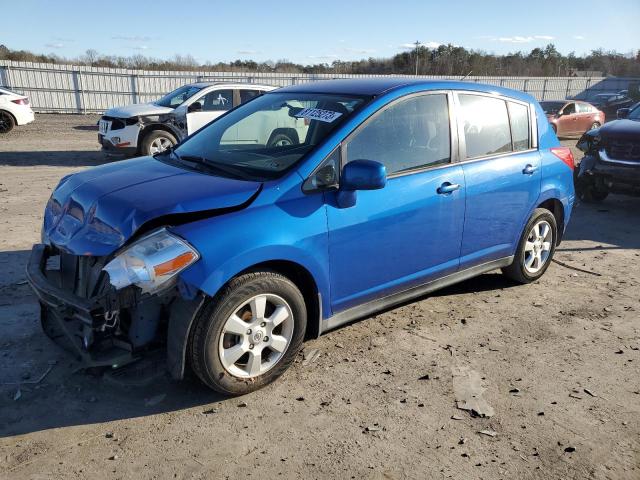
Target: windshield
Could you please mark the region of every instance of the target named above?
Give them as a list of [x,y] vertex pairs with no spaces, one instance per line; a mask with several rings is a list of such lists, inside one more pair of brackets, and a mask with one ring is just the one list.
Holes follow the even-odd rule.
[[631,120],[640,120],[640,103],[637,103],[632,109],[629,114],[627,118]]
[[185,85],[169,93],[154,103],[159,106],[171,108],[175,108],[204,88],[191,85]]
[[271,93],[259,97],[232,111],[200,130],[175,149],[176,156],[183,161],[191,161],[218,171],[246,179],[265,180],[279,177],[328,136],[332,131],[366,102],[369,97],[361,97],[326,94],[292,93]]
[[542,108],[545,113],[550,115],[555,114],[557,114],[560,109],[566,104],[566,102],[548,101],[542,101],[544,102],[540,102],[540,104]]

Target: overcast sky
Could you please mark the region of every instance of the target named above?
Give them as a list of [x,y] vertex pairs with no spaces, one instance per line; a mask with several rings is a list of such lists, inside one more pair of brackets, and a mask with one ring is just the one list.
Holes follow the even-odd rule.
[[104,54],[129,56],[137,53],[160,58],[169,58],[176,54],[192,54],[200,63],[246,59],[261,61],[285,59],[304,64],[375,57],[389,57],[408,48],[417,40],[428,46],[448,43],[500,54],[519,50],[526,51],[552,42],[564,54],[574,51],[579,55],[594,49],[616,50],[625,54],[640,48],[640,0],[538,0],[531,2],[484,0],[465,1],[373,0],[278,0],[271,2],[247,0],[222,1],[162,0],[57,1],[34,0],[0,1],[1,23],[0,42],[11,48],[74,57],[91,48]]

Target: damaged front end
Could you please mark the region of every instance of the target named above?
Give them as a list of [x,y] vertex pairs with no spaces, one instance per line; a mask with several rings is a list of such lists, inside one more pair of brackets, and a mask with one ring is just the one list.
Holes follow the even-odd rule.
[[132,244],[115,255],[106,257],[75,255],[63,251],[52,245],[39,244],[34,246],[27,269],[27,277],[41,303],[41,320],[44,331],[57,343],[77,356],[82,364],[80,368],[121,367],[136,361],[151,352],[167,349],[168,369],[175,378],[181,378],[184,371],[184,325],[190,324],[202,301],[198,292],[177,279],[177,273],[198,259],[197,253],[182,240],[161,229]]
[[574,178],[577,195],[584,201],[599,201],[605,198],[609,193],[613,193],[640,196],[640,141],[637,136],[621,135],[614,130],[615,125],[611,124],[585,133],[577,144],[577,148],[586,153],[575,171]]

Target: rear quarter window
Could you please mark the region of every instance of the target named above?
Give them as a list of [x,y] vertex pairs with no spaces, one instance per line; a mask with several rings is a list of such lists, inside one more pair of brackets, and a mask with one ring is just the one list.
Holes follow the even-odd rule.
[[510,120],[513,148],[514,151],[521,151],[529,149],[530,141],[530,123],[529,110],[528,106],[512,102],[508,102],[509,116]]

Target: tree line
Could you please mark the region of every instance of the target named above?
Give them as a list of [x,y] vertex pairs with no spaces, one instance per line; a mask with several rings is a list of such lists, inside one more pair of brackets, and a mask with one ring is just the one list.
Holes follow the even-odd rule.
[[566,55],[559,53],[553,43],[543,48],[534,48],[528,53],[520,51],[503,55],[499,55],[449,44],[431,48],[423,46],[386,58],[373,58],[351,61],[336,60],[331,63],[319,63],[311,65],[302,65],[285,60],[258,62],[251,60],[236,60],[232,62],[222,62],[201,64],[191,55],[176,55],[170,59],[158,59],[141,55],[124,56],[104,55],[91,48],[78,58],[67,58],[52,54],[37,54],[23,50],[13,50],[0,44],[0,60],[29,61],[33,62],[151,70],[184,70],[298,73],[370,74],[425,75],[463,76],[468,74],[483,76],[561,76],[592,75],[631,77],[640,77],[640,49],[633,55],[624,55],[614,51],[595,50],[579,57],[572,52]]

